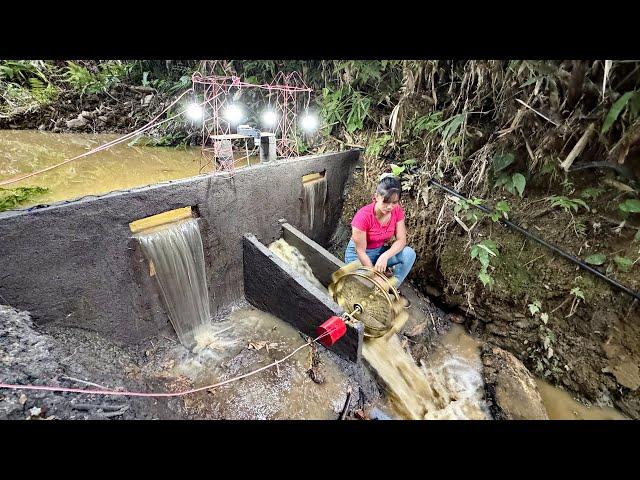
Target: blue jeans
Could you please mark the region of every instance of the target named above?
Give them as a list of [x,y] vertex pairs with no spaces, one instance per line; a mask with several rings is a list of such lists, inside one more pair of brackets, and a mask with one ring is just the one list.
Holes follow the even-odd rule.
[[[397,288],[405,280],[416,260],[416,253],[411,247],[405,246],[402,251],[393,256],[388,260],[387,264],[392,270],[397,280]],[[358,259],[354,241],[350,240],[346,248],[345,255],[345,263],[350,263]],[[374,265],[380,256],[382,254],[390,248],[387,245],[382,247],[366,250],[366,254]]]

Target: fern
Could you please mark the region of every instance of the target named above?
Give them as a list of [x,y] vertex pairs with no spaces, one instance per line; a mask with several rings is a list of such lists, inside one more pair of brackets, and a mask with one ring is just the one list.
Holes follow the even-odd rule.
[[387,144],[391,139],[391,135],[385,134],[378,137],[374,140],[370,141],[365,151],[366,155],[372,158],[378,157],[382,150]]
[[439,128],[439,127],[442,122],[442,111],[435,111],[437,112],[432,112],[428,115],[422,116],[415,118],[411,127],[412,132],[414,135],[418,135],[425,131],[432,132]]
[[597,200],[602,193],[604,193],[605,189],[597,187],[588,187],[583,190],[581,194],[581,197],[588,200],[590,199]]
[[551,207],[561,207],[567,212],[571,213],[571,210],[578,212],[580,206],[584,207],[586,211],[591,211],[590,210],[587,204],[582,200],[578,198],[569,199],[568,197],[562,196],[551,196],[546,199],[551,203]]
[[97,82],[96,78],[85,68],[71,61],[67,61],[67,69],[63,76],[65,81],[71,85],[76,90],[80,90],[83,94],[89,87]]
[[29,79],[33,78],[37,78],[44,83],[49,83],[44,71],[47,67],[44,62],[36,61],[6,60],[0,62],[0,79],[5,79],[17,83],[21,85],[25,85],[29,83]]

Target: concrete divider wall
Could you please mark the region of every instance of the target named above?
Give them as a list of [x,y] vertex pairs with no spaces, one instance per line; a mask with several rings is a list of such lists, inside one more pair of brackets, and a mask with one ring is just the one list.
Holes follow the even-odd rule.
[[302,254],[311,268],[316,278],[327,288],[331,282],[333,273],[337,270],[345,266],[344,262],[303,234],[297,229],[290,224],[286,223],[286,219],[282,219],[282,238],[290,245],[298,249]]
[[302,225],[303,175],[324,171],[327,185],[326,223],[312,232],[302,232],[324,246],[336,227],[342,208],[344,186],[358,160],[359,151],[352,151],[311,156],[279,161],[240,169],[230,178],[226,175],[205,175],[32,210],[0,213],[0,302],[31,312],[36,323],[53,322],[97,331],[119,343],[137,343],[168,327],[168,320],[155,279],[149,276],[148,265],[127,225],[132,221],[179,207],[194,206],[200,217],[199,222],[203,240],[212,310],[216,311],[243,297],[242,250],[242,234],[250,232],[266,245],[281,235],[279,219],[284,218],[297,227]]
[[[245,297],[251,304],[259,309],[272,314],[287,322],[310,337],[316,337],[316,328],[332,316],[341,316],[344,312],[341,307],[330,298],[326,291],[322,291],[258,241],[254,235],[247,233],[244,237],[244,277]],[[328,348],[344,358],[353,362],[360,362],[364,330],[362,323],[351,324],[347,322],[347,332],[336,344]],[[303,243],[306,239],[299,237]],[[310,251],[315,247],[309,245]]]

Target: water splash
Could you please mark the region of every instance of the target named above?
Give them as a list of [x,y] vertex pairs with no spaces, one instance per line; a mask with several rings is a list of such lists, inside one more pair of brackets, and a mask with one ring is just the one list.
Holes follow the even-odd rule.
[[[313,365],[312,350],[304,350],[278,366],[202,394],[185,397],[185,407],[198,418],[213,418],[258,420],[263,419],[336,419],[345,402],[347,388],[354,383],[328,355],[322,353],[320,370],[323,382],[318,383],[311,378],[308,372]],[[297,330],[274,316],[250,307],[236,310],[226,318],[203,330],[202,337],[207,344],[202,351],[183,353],[169,374],[189,378],[192,386],[204,386],[223,381],[251,371],[279,359],[305,343]]]
[[[477,359],[470,358],[458,351],[458,344],[452,343],[453,339],[448,334],[431,354],[426,362],[419,367],[410,355],[403,347],[398,336],[394,335],[373,339],[366,339],[363,348],[363,357],[386,387],[388,409],[398,418],[414,420],[431,419],[491,419],[484,398],[484,386],[479,355],[476,349]],[[465,341],[458,337],[455,341]]]

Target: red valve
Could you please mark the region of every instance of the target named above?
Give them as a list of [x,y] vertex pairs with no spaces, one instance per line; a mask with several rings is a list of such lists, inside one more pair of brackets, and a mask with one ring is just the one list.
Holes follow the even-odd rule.
[[318,340],[323,345],[328,347],[331,346],[346,333],[346,325],[343,319],[338,316],[332,316],[326,321],[316,328],[316,335],[319,336],[329,333]]

